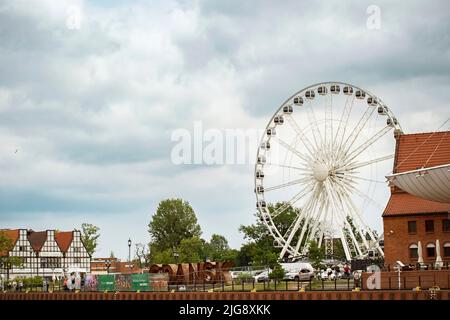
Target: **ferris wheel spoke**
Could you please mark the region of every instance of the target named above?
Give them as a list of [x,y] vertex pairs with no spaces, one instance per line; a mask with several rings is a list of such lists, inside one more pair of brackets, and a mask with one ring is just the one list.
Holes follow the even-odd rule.
[[359,212],[359,211],[351,198],[349,194],[342,186],[338,186],[338,188],[342,188],[343,192],[347,194],[347,196],[345,199],[348,207],[350,211],[353,211],[353,216],[355,221],[359,221],[359,225],[360,225],[359,229],[358,229],[360,233],[364,243],[367,249],[371,246],[367,243],[366,236],[363,231],[361,227],[362,226],[366,231],[369,235],[370,238],[375,242],[375,246],[379,253],[383,256],[385,255],[372,231],[367,226],[364,222]]
[[353,109],[353,105],[355,97],[356,96],[352,95],[351,101],[349,106],[349,97],[351,96],[347,96],[342,113],[340,118],[337,132],[335,138],[336,154],[338,155],[340,152],[345,135],[347,127],[348,127],[348,123],[352,109]]
[[329,166],[330,165],[332,161],[333,154],[332,150],[333,146],[333,120],[332,109],[333,111],[332,104],[332,96],[333,96],[330,92],[327,96],[328,98],[326,102],[325,103],[325,117],[324,130],[325,128],[324,137],[324,143],[323,147],[327,152],[326,153]]
[[[339,218],[338,221],[339,225],[338,225],[341,236],[341,239],[346,257],[347,260],[351,260],[351,252],[350,247],[344,235],[342,230],[343,228],[342,222]],[[332,210],[336,215],[338,211],[338,210],[332,194],[329,186],[328,185],[328,181],[325,181],[324,184],[325,190],[326,192],[332,208]]]
[[[342,192],[335,186],[334,188],[330,188],[332,196],[334,196],[336,202],[339,206],[337,214],[342,222],[343,224],[342,233],[345,237],[345,241],[353,246],[353,250],[351,250],[349,245],[350,252],[352,251],[359,256],[362,256],[362,251],[354,233],[353,228],[350,224],[346,217],[352,218],[353,224],[357,232],[358,231],[358,227],[352,216],[351,211],[346,211],[343,204],[345,200],[344,199],[348,196]],[[345,215],[344,212],[348,212]]]
[[263,192],[267,192],[283,188],[299,184],[304,184],[304,183],[312,180],[312,178],[311,177],[307,177],[305,178],[297,179],[281,184],[265,188]]
[[343,144],[343,148],[342,146],[340,157],[345,157],[348,153],[357,138],[369,119],[370,119],[373,114],[375,110],[375,108],[371,106],[369,106],[366,110],[363,115],[360,119]]
[[[300,225],[301,220],[297,218],[297,220],[286,241],[280,253],[280,258],[284,257],[285,254],[293,239],[296,232],[297,232]],[[311,205],[315,195],[316,195],[317,191],[317,185],[315,185],[313,193],[310,197],[306,202],[305,206],[300,210],[303,212],[308,212],[309,208]]]
[[311,227],[307,227],[303,229],[299,237],[296,247],[296,251],[299,251],[299,246],[303,243],[303,239],[306,231],[307,233],[303,247],[304,249],[302,253],[305,254],[309,248],[309,242],[313,239],[315,234],[317,233],[318,227],[321,221],[323,213],[324,213],[326,219],[326,215],[328,211],[328,202],[325,197],[324,192],[321,192],[320,197],[318,200],[320,203],[314,223]]
[[322,135],[320,132],[313,108],[312,109],[311,103],[312,102],[308,101],[308,108],[306,108],[307,118],[311,128],[312,128],[312,132],[313,138],[317,152],[323,155],[322,150],[323,152],[323,142]]
[[[347,219],[348,216],[352,217],[352,214],[346,213],[348,214],[344,214],[346,211],[343,205],[344,201],[343,199],[344,197],[345,199],[346,195],[345,193],[341,193],[340,190],[335,187],[336,188],[331,188],[331,192],[333,196],[334,195],[336,203],[339,205],[337,214],[339,215],[341,220],[343,221],[345,228],[344,236],[346,232],[349,236],[352,243],[353,243],[354,251],[356,253],[360,256],[362,256],[362,252],[358,242],[354,233],[352,227]],[[354,229],[357,229],[356,225]],[[353,217],[352,220],[354,220]]]
[[[323,194],[322,189],[320,185],[318,185],[318,189],[317,193],[318,193],[315,197],[312,206],[308,212],[304,220],[304,225],[303,223],[302,229],[297,240],[295,251],[299,252],[300,245],[303,243],[303,239],[305,234],[311,230],[311,225],[310,221],[314,219],[316,222],[318,219],[318,217],[315,217],[316,213],[316,207],[317,209],[319,202],[321,207],[324,203],[320,200],[323,198]],[[307,240],[304,244],[304,248],[308,246],[308,242]]]
[[377,239],[374,235],[370,228],[367,227],[362,218],[359,211],[350,196],[348,191],[342,186],[337,186],[343,190],[343,192],[347,194],[346,201],[348,204],[348,208],[354,213],[353,217],[355,222],[359,220],[359,224],[364,227],[365,234],[360,226],[358,230],[362,238],[364,244],[367,250],[368,250],[370,246],[367,242],[366,238],[366,232],[375,244],[371,246],[377,249],[381,256],[384,256],[384,253],[379,244]]
[[311,142],[304,133],[301,129],[300,127],[293,117],[289,114],[285,116],[287,120],[291,126],[297,134],[297,136],[303,144],[309,153],[310,157],[314,157],[315,151],[314,147]]
[[345,175],[351,179],[361,180],[364,181],[378,183],[382,184],[386,184],[386,181],[377,180],[366,178],[361,177],[350,174],[347,174]]
[[275,166],[286,168],[302,171],[309,172],[307,173],[312,173],[311,169],[309,169],[305,167],[292,166],[280,164],[272,163],[266,163],[266,165]]
[[[337,185],[339,185],[346,190],[346,191],[351,193],[352,192],[354,193],[366,201],[370,203],[376,207],[381,210],[385,209],[381,206],[374,200],[369,196],[363,193],[357,188],[355,187],[351,184],[346,184],[344,185],[341,180],[340,182],[337,183]],[[348,182],[350,182],[350,180],[347,178],[343,178],[349,180]]]
[[313,163],[313,160],[309,157],[308,156],[301,153],[290,145],[281,139],[277,137],[274,137],[272,138],[276,141],[287,150],[289,151],[298,157],[302,160],[309,164]]
[[379,131],[365,142],[359,146],[349,154],[345,158],[345,163],[349,163],[363,152],[369,147],[382,137],[394,127],[389,126],[385,126],[384,128]]
[[302,190],[297,193],[289,200],[283,205],[274,212],[270,214],[272,220],[274,219],[280,214],[286,210],[289,206],[293,207],[295,203],[305,196],[311,192],[312,192],[314,185],[315,184],[311,183],[305,186]]
[[[315,207],[317,207],[317,203],[320,203],[317,215],[317,218],[315,222],[314,223],[313,228],[317,226],[320,220],[322,212],[326,202],[324,201],[323,192],[321,192],[317,198],[316,204]],[[295,251],[299,252],[300,248],[300,246],[303,242],[303,237],[306,229],[307,231],[308,227],[304,228],[303,227],[300,235],[299,235],[296,246],[295,247]],[[307,224],[307,221],[305,221],[305,224]],[[307,245],[307,242],[304,244]]]
[[362,162],[354,162],[344,166],[343,169],[346,171],[350,171],[367,166],[373,164],[384,161],[388,160],[393,159],[394,155],[392,154],[390,155],[388,155],[378,158],[368,161]]

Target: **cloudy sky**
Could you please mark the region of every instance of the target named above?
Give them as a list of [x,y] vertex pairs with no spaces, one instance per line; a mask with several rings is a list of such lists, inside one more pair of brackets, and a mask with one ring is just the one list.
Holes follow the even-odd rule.
[[[203,127],[224,130],[230,128],[254,129],[263,128],[277,107],[293,93],[310,84],[323,81],[341,81],[355,84],[374,93],[390,106],[407,133],[436,130],[450,115],[450,6],[448,1],[409,1],[392,3],[388,1],[186,1],[62,1],[0,1],[0,227],[71,230],[86,221],[98,225],[102,235],[97,255],[108,255],[111,250],[123,259],[127,254],[127,240],[130,236],[134,242],[148,242],[147,225],[160,200],[169,197],[180,197],[189,201],[196,212],[205,237],[215,233],[225,234],[233,247],[238,247],[243,240],[237,229],[239,225],[254,222],[253,166],[249,165],[176,165],[171,162],[172,132],[180,127],[192,130],[195,121],[201,121]],[[380,10],[380,28],[367,27],[369,5],[376,5]]]

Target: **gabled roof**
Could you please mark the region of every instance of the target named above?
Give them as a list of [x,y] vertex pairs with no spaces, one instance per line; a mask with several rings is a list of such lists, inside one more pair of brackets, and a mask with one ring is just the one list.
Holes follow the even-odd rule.
[[[396,153],[395,155],[393,175],[387,177],[395,185],[391,190],[391,195],[383,215],[384,216],[411,214],[442,213],[446,213],[450,211],[450,203],[430,201],[435,199],[429,196],[430,191],[440,194],[445,191],[442,179],[439,178],[441,185],[426,186],[424,179],[416,178],[416,172],[406,173],[421,168],[428,168],[450,164],[450,131],[443,131],[437,132],[410,134],[402,134],[397,136]],[[418,197],[408,193],[399,188],[400,182],[405,180],[396,174],[404,172],[415,179],[410,178],[404,186],[408,185],[410,190],[416,190],[415,194],[423,196]],[[419,187],[427,188],[428,192],[418,192]],[[426,193],[430,200],[424,200]]]
[[400,134],[397,139],[396,153],[393,173],[404,172],[417,169],[424,167],[431,167],[448,164],[450,163],[450,131],[443,131],[439,132],[422,133],[412,134]]
[[15,245],[17,241],[19,238],[19,229],[1,229],[0,231],[3,235],[11,240],[11,247],[7,250],[3,252],[0,252],[0,256],[4,256],[7,255],[7,251],[11,250]]
[[55,239],[58,245],[62,252],[66,252],[68,249],[73,239],[73,232],[71,231],[67,231],[69,232],[57,232],[55,235]]
[[40,232],[29,231],[28,234],[28,239],[34,251],[40,251],[40,250],[44,244],[47,238],[47,231],[38,231]]
[[420,198],[407,193],[395,193],[391,195],[389,201],[383,214],[383,217],[389,216],[400,215],[404,215],[406,214],[411,215],[429,213],[450,213],[450,203],[444,203],[431,201]]

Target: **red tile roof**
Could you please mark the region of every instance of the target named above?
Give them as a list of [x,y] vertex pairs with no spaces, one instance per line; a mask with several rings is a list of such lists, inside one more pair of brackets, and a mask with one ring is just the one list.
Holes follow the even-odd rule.
[[67,232],[57,232],[55,235],[55,239],[62,252],[66,252],[68,249],[73,239],[73,232],[71,231]]
[[418,169],[424,167],[431,167],[450,163],[450,131],[443,131],[441,132],[409,134],[404,134],[400,135],[397,141],[396,154],[394,166],[394,173],[403,172]]
[[40,251],[47,238],[47,232],[45,231],[36,232],[32,231],[29,231],[28,234],[28,239],[34,251]]
[[[393,172],[398,173],[413,170],[424,167],[431,167],[450,163],[450,131],[410,134],[403,134],[398,136],[397,141]],[[397,187],[392,187],[389,201],[383,214],[383,216],[410,214],[416,214],[446,212],[450,212],[450,204],[435,202],[416,197],[403,191]]]
[[446,213],[450,212],[450,203],[445,203],[435,202],[416,197],[408,193],[396,193],[391,195],[389,201],[383,214],[383,216],[387,216],[408,214],[413,215],[413,214],[434,213]]
[[11,242],[11,247],[6,250],[7,251],[0,252],[0,256],[6,256],[8,251],[12,249],[16,243],[19,237],[19,229],[13,229],[15,230],[7,229],[2,229],[1,231],[0,229],[0,234],[2,234],[6,237],[10,239],[12,243]]

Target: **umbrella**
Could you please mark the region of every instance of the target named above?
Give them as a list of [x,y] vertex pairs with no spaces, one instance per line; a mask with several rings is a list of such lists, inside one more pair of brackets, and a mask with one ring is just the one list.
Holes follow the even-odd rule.
[[421,266],[424,263],[423,258],[422,246],[421,241],[418,241],[418,262]]
[[435,265],[437,268],[441,268],[443,266],[443,262],[440,253],[440,243],[438,238],[436,241],[436,261]]

